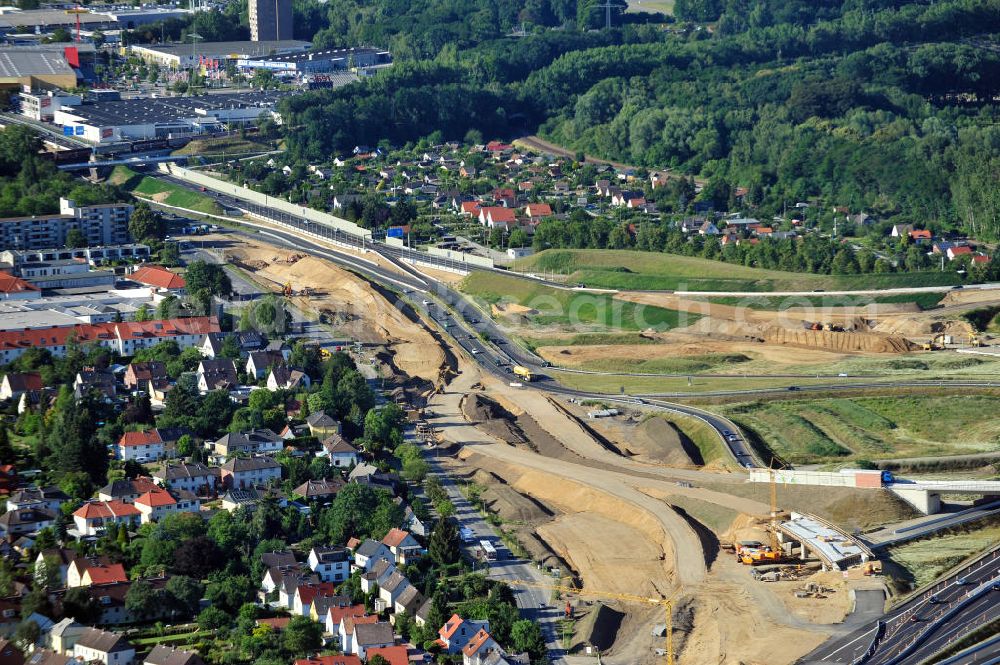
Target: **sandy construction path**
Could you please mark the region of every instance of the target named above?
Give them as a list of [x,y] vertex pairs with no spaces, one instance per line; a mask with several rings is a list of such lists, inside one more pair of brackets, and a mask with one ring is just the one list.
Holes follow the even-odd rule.
[[[538,535],[581,576],[586,589],[666,598],[676,594],[679,607],[686,606],[693,623],[676,636],[683,648],[677,661],[682,665],[710,663],[777,665],[788,664],[823,640],[823,632],[790,615],[783,603],[770,595],[764,585],[747,585],[746,570],[723,557],[708,568],[704,546],[693,526],[670,507],[671,498],[685,496],[743,513],[766,514],[768,506],[760,502],[694,486],[682,486],[667,477],[743,480],[740,475],[662,468],[621,458],[602,447],[540,392],[514,389],[481,375],[476,367],[463,363],[461,374],[440,394],[432,398],[433,421],[446,440],[464,445],[459,461],[468,467],[486,469],[505,479],[513,490],[534,498],[559,512],[555,519],[536,528]],[[510,410],[525,409],[545,430],[566,446],[568,455],[559,458],[545,457],[526,448],[499,442],[464,420],[459,406],[464,395],[479,389],[482,380],[486,393]],[[616,665],[638,665],[658,662],[649,635],[651,624],[663,621],[658,611],[625,605],[628,617],[606,662]],[[774,653],[774,637],[789,646]],[[683,623],[683,616],[675,614],[675,621]]]

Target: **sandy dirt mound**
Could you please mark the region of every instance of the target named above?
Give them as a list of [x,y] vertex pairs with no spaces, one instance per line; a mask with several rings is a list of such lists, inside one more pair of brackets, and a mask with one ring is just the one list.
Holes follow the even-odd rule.
[[495,401],[478,393],[469,393],[462,403],[463,416],[470,422],[475,424],[478,428],[495,438],[513,445],[527,444],[528,440],[526,436],[516,425],[516,417]]
[[631,569],[630,574],[646,575],[644,586],[651,586],[666,591],[669,585],[662,577],[662,565],[657,564],[665,557],[662,549],[656,546],[638,530],[612,517],[588,513],[575,513],[558,517],[554,520],[537,528],[536,533],[564,560],[570,565],[573,572],[582,575],[585,586],[609,592],[630,593],[625,571]]
[[547,520],[554,515],[553,511],[533,498],[522,495],[508,486],[504,480],[495,474],[480,470],[476,470],[472,477],[473,481],[487,488],[481,496],[489,511],[497,514],[506,521],[532,523]]
[[903,316],[887,318],[877,324],[874,330],[884,333],[924,338],[939,334],[951,335],[961,342],[965,342],[970,334],[974,332],[972,326],[966,321],[954,318],[945,318],[938,316]]
[[838,332],[805,330],[799,320],[797,327],[785,327],[769,325],[758,326],[706,317],[685,329],[684,332],[718,337],[724,336],[739,340],[755,342],[767,345],[779,345],[846,353],[903,353],[918,349],[917,345],[899,335],[892,335],[874,332]]
[[[669,590],[672,578],[670,544],[661,526],[653,516],[618,498],[577,483],[535,471],[528,471],[511,484],[515,489],[553,505],[566,514],[552,527],[542,527],[540,534],[560,556],[566,559],[587,585],[603,590],[623,593],[662,594]],[[609,565],[610,561],[627,561],[628,565]]]
[[292,300],[304,311],[324,314],[337,325],[341,333],[362,342],[386,345],[391,350],[393,363],[402,373],[434,383],[438,380],[445,362],[444,352],[433,336],[363,280],[325,260],[293,254],[287,251],[265,245],[242,243],[227,250],[227,256],[246,265],[256,266],[255,275],[270,281],[273,290],[278,291],[288,282],[296,292],[307,288],[312,292],[307,296],[297,296]]
[[491,305],[491,311],[494,317],[516,315],[526,315],[537,314],[536,310],[526,307],[516,303],[499,303]]
[[771,326],[762,331],[762,336],[766,343],[800,346],[826,349],[843,352],[891,353],[895,354],[908,352],[918,349],[917,345],[901,336],[858,332],[839,332],[806,330],[802,329],[798,330]]
[[[917,516],[913,508],[887,490],[867,490],[839,487],[824,487],[820,493],[813,488],[789,485],[779,485],[777,489],[778,506],[782,509],[793,508],[798,512],[811,513],[833,522],[849,531],[900,522]],[[733,484],[722,486],[706,482],[705,487],[715,488],[732,495],[746,497],[766,506],[769,502],[770,489],[767,483]]]
[[619,630],[626,617],[625,613],[598,601],[592,605],[578,621],[574,642],[574,646],[586,644],[595,646],[603,652],[611,648],[614,643]]

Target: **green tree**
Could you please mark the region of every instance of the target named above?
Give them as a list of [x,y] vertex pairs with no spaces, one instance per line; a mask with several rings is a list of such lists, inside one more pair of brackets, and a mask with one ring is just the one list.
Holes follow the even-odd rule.
[[174,294],[169,294],[157,305],[156,314],[156,319],[168,319],[176,317],[179,315],[180,305],[180,301]]
[[170,602],[171,608],[185,615],[194,615],[198,610],[199,604],[204,592],[204,586],[196,580],[182,575],[177,575],[169,578],[165,586],[165,590]]
[[514,623],[511,629],[511,641],[515,652],[526,652],[530,654],[533,662],[538,659],[544,659],[547,652],[544,637],[537,623],[529,619],[523,619]]
[[83,624],[90,625],[97,623],[101,614],[101,609],[96,600],[85,587],[72,587],[65,592],[62,603],[62,617],[70,617]]
[[456,525],[452,519],[442,518],[437,522],[430,535],[428,543],[428,552],[432,560],[442,566],[455,563],[461,559],[461,543]]
[[134,320],[139,322],[143,322],[152,320],[153,315],[147,303],[142,303],[137,310],[134,316]]
[[70,249],[86,247],[88,243],[85,236],[81,230],[75,227],[67,231],[65,247]]
[[135,207],[129,220],[129,231],[133,239],[137,241],[142,241],[151,239],[162,240],[164,233],[162,218],[158,212],[153,211],[149,205],[145,202],[138,202]]
[[9,432],[5,424],[0,423],[0,464],[12,464],[16,462],[16,454],[10,440]]
[[304,616],[294,616],[282,633],[282,643],[287,652],[297,657],[320,648],[323,642],[321,625]]

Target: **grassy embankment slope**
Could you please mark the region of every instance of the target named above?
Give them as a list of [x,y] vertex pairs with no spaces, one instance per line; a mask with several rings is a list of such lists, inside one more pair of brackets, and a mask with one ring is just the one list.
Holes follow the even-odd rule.
[[489,310],[491,306],[505,307],[512,305],[529,310],[522,312],[529,324],[571,329],[578,332],[617,333],[624,331],[635,332],[648,329],[664,330],[693,323],[700,317],[663,308],[616,300],[611,295],[575,292],[549,287],[530,280],[482,272],[473,272],[461,282],[460,289]]
[[115,167],[109,179],[110,184],[118,185],[134,194],[166,205],[184,208],[208,214],[223,215],[221,207],[210,197],[203,195],[137,172],[125,166],[120,165]]
[[717,261],[671,254],[622,250],[558,250],[544,251],[515,262],[513,269],[526,272],[548,272],[566,275],[569,283],[582,283],[591,287],[630,290],[740,291],[745,292],[839,290],[875,290],[893,288],[951,285],[961,281],[956,273],[934,272],[852,275],[819,275],[759,269]]
[[721,407],[716,409],[756,433],[783,459],[794,464],[830,463],[910,457],[944,456],[995,451],[1000,434],[1000,421],[983,416],[1000,410],[1000,398],[986,395],[908,396],[809,399],[790,401],[760,401]]

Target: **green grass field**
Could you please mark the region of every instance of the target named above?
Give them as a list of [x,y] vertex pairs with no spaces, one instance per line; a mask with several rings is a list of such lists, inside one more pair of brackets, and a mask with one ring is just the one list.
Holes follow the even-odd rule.
[[668,309],[617,300],[606,294],[578,293],[546,286],[530,280],[475,271],[463,280],[460,287],[463,292],[487,305],[515,304],[530,308],[534,312],[527,316],[533,324],[547,326],[579,326],[595,329],[603,328],[612,331],[665,330],[692,323],[700,317]]
[[117,185],[137,195],[152,199],[156,202],[197,211],[203,213],[220,215],[224,212],[215,201],[209,197],[157,179],[153,177],[140,174],[125,166],[120,165],[115,167],[109,179],[109,183]]
[[830,308],[835,307],[860,307],[870,304],[888,304],[915,303],[923,310],[931,309],[939,305],[945,293],[918,293],[912,294],[904,293],[885,296],[876,296],[860,295],[856,296],[810,295],[787,297],[762,295],[746,297],[730,296],[711,296],[700,299],[717,304],[746,307],[751,309],[776,311],[796,307]]
[[660,13],[666,15],[673,15],[674,10],[675,0],[628,0],[627,13],[637,13],[641,12],[652,13]]
[[739,365],[749,361],[749,357],[742,354],[732,354],[712,353],[699,355],[648,359],[636,358],[607,358],[583,362],[576,368],[590,371],[659,374],[694,374],[711,371],[739,373],[740,369]]
[[808,399],[790,401],[763,401],[730,405],[716,409],[757,433],[780,457],[794,464],[825,463],[864,459],[871,460],[907,457],[942,456],[995,451],[1000,443],[1000,421],[986,416],[1000,409],[1000,398],[982,395],[959,396],[902,396]]
[[224,138],[200,139],[193,140],[185,146],[177,150],[172,154],[181,155],[223,156],[227,158],[264,152],[275,149],[267,144],[247,139],[241,139],[237,137],[222,137]]
[[753,292],[814,290],[857,290],[946,285],[957,284],[961,280],[957,274],[948,272],[933,272],[869,275],[819,275],[759,269],[705,259],[670,254],[621,250],[547,250],[515,262],[513,269],[526,272],[550,272],[566,275],[569,283],[582,283],[591,287],[630,290],[740,291]]
[[901,545],[890,549],[889,556],[891,562],[902,569],[907,582],[917,587],[930,583],[953,567],[995,545],[1000,535],[1000,524],[995,521],[966,531],[952,532],[939,536]]
[[518,338],[524,345],[533,350],[546,346],[573,346],[596,345],[622,345],[655,344],[659,342],[655,339],[638,333],[585,333],[566,337],[542,337],[522,336]]

